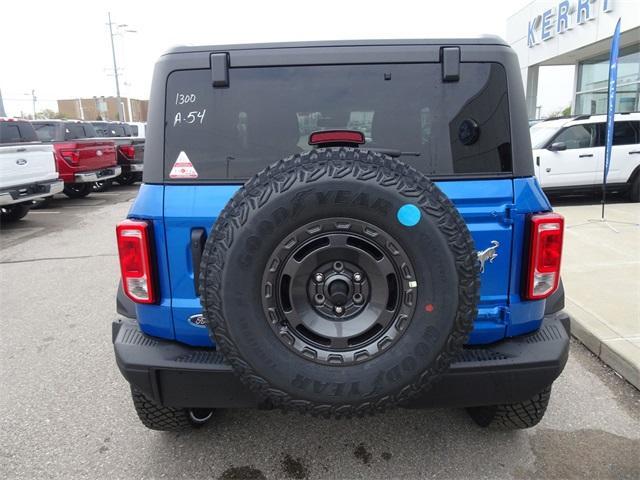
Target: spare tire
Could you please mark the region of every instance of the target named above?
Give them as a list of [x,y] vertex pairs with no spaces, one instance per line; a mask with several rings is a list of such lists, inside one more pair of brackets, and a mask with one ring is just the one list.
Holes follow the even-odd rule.
[[204,248],[200,280],[204,314],[214,340],[244,384],[276,407],[326,416],[347,416],[371,413],[401,404],[430,387],[461,350],[476,317],[479,294],[479,270],[474,243],[463,219],[448,198],[423,174],[397,160],[376,152],[360,149],[332,147],[292,156],[268,167],[240,188],[218,217]]

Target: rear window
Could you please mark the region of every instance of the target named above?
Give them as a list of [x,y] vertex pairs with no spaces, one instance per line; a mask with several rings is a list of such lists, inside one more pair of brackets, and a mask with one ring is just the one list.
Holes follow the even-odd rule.
[[88,138],[93,138],[97,136],[95,128],[91,124],[71,123],[66,123],[64,126],[65,136],[65,140],[70,140]]
[[36,133],[39,140],[43,142],[52,142],[56,141],[56,135],[57,125],[53,123],[34,123],[33,125]]
[[139,133],[138,126],[136,125],[130,125],[131,131],[133,136],[138,136],[138,131]]
[[33,127],[29,122],[13,122],[15,121],[8,122],[0,122],[0,143],[17,143],[36,142],[38,139]]
[[128,125],[116,124],[111,124],[108,126],[109,132],[108,136],[113,137],[126,137],[131,136],[131,130]]
[[210,70],[175,71],[168,77],[166,102],[165,157],[165,177],[169,174],[181,151],[185,152],[197,171],[199,181],[235,181],[247,179],[270,164],[286,156],[310,150],[307,139],[312,131],[334,129],[355,129],[365,134],[366,147],[415,152],[420,156],[403,156],[402,160],[430,175],[495,174],[511,172],[510,130],[506,76],[501,65],[488,63],[461,63],[459,82],[442,83],[441,64],[396,64],[250,68],[234,68],[229,71],[230,87],[213,89]]
[[98,136],[102,137],[106,137],[110,136],[109,124],[105,122],[92,122],[92,124]]

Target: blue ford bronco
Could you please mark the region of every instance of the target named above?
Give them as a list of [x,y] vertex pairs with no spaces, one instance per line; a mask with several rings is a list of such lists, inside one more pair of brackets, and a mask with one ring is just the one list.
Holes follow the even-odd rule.
[[131,387],[133,403],[142,423],[153,430],[173,430],[206,424],[216,408],[272,408],[327,417],[361,416],[393,408],[464,407],[479,425],[523,429],[538,424],[548,405],[552,384],[567,363],[570,319],[565,313],[560,271],[564,221],[553,210],[535,179],[524,95],[516,55],[499,37],[483,37],[471,39],[323,42],[189,47],[177,47],[160,58],[154,71],[144,163],[144,182],[127,218],[116,227],[122,278],[117,298],[118,317],[112,326],[116,363]]

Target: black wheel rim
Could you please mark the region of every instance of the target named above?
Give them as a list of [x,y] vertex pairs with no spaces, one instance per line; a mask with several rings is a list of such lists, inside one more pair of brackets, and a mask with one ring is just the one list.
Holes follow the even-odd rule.
[[275,250],[268,262],[263,277],[263,307],[267,318],[276,336],[289,348],[301,356],[318,363],[347,365],[369,360],[395,344],[406,330],[413,315],[417,284],[411,260],[396,240],[383,230],[358,220],[343,218],[328,218],[303,226],[284,239]]

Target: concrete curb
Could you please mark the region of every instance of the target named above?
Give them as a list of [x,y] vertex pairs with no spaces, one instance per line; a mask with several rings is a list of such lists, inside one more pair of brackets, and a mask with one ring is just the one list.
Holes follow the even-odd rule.
[[637,338],[631,339],[622,337],[610,328],[599,318],[571,299],[567,297],[565,309],[571,318],[571,334],[604,362],[618,373],[630,383],[640,390],[640,343]]

